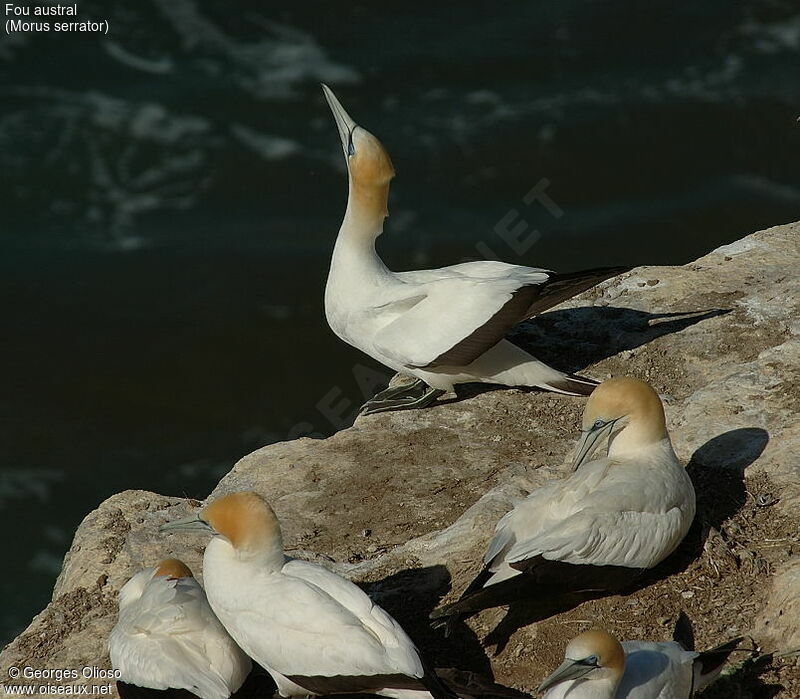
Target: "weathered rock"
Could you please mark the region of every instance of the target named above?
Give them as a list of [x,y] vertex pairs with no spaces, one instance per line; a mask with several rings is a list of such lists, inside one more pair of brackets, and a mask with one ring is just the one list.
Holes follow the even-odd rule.
[[[515,630],[511,619],[487,639],[500,642],[490,663],[481,645],[503,616],[503,610],[484,611],[448,642],[428,627],[427,614],[445,596],[459,593],[476,570],[495,521],[518,496],[562,473],[573,446],[583,402],[578,398],[515,390],[466,389],[460,399],[421,411],[380,414],[358,419],[354,426],[325,440],[302,439],[267,446],[240,460],[212,495],[254,488],[270,500],[284,523],[286,545],[295,555],[314,558],[367,585],[370,593],[400,619],[422,648],[439,663],[495,672],[498,679],[529,690],[559,662],[565,640],[592,623],[602,623],[625,637],[668,638],[677,612],[683,608],[694,619],[699,647],[710,646],[733,634],[752,633],[767,650],[800,647],[800,575],[798,569],[800,406],[800,223],[753,234],[683,267],[645,267],[608,282],[519,329],[513,339],[554,365],[600,378],[627,373],[650,381],[663,396],[676,452],[687,462],[699,494],[698,525],[660,580],[632,594],[587,603],[562,615]],[[189,502],[131,490],[109,499],[81,523],[49,605],[0,656],[0,674],[10,667],[109,667],[104,641],[115,619],[116,591],[134,571],[167,555],[179,555],[199,574],[203,537],[158,534],[160,523],[184,515]],[[800,671],[789,662],[778,662],[770,677],[786,687],[784,696],[798,696]],[[762,680],[743,675],[732,680],[757,688]]]

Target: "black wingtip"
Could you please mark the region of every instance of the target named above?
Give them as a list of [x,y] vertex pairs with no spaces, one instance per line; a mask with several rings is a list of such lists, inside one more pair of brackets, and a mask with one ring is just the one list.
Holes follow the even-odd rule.
[[[722,667],[733,652],[737,650],[745,637],[736,637],[716,647],[706,651],[701,652],[695,660],[695,663],[699,663],[701,668],[700,675],[704,684],[715,677],[720,672]],[[751,652],[756,652],[749,649],[742,649]]]
[[695,650],[695,642],[693,628],[691,620],[685,612],[681,610],[675,624],[673,632],[673,640],[681,645],[685,650],[690,651]]

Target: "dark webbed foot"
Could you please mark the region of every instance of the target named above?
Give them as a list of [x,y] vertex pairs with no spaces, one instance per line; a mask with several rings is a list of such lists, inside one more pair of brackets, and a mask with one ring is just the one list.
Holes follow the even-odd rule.
[[420,379],[416,379],[413,383],[388,388],[380,392],[364,404],[360,410],[359,415],[368,415],[385,411],[424,408],[446,392],[439,389],[432,388]]

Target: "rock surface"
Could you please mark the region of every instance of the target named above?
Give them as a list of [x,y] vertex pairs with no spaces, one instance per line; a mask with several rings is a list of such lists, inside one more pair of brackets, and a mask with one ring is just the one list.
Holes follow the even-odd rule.
[[[496,520],[521,496],[551,478],[562,477],[573,446],[584,401],[554,394],[473,387],[426,410],[371,415],[326,440],[301,439],[267,446],[240,460],[211,495],[252,488],[269,498],[282,520],[287,548],[296,556],[313,558],[358,581],[404,624],[423,650],[440,666],[459,666],[494,674],[498,680],[530,692],[560,661],[565,641],[596,622],[627,638],[668,638],[680,608],[694,620],[698,647],[711,646],[733,635],[750,634],[765,650],[784,651],[800,648],[800,460],[800,279],[800,223],[758,232],[683,267],[639,267],[518,328],[513,339],[555,366],[599,378],[627,374],[646,379],[662,394],[676,451],[685,460],[699,493],[698,521],[683,546],[659,571],[652,584],[628,595],[596,600],[536,624],[496,609],[477,615],[450,640],[428,627],[427,614],[436,605],[460,592],[475,572]],[[196,502],[129,490],[107,500],[80,525],[47,608],[0,654],[0,675],[7,678],[9,668],[109,668],[105,640],[116,619],[116,591],[135,571],[168,555],[181,557],[200,575],[203,537],[158,534],[159,524],[184,515]],[[800,671],[791,655],[760,664],[744,663],[705,696],[766,696],[772,686],[780,697],[800,697]],[[109,680],[80,678],[73,684],[103,685]]]

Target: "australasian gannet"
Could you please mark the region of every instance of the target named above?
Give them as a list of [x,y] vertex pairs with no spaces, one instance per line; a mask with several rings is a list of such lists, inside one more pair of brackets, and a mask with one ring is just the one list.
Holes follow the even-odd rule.
[[[637,379],[622,377],[604,381],[590,396],[583,415],[583,432],[576,451],[571,476],[539,487],[500,520],[484,558],[484,568],[457,601],[434,611],[431,616],[450,627],[462,616],[524,598],[545,601],[589,591],[594,596],[627,588],[647,569],[652,568],[674,551],[686,534],[695,516],[695,490],[683,466],[676,457],[667,431],[663,406],[657,394],[648,384]],[[608,444],[608,456],[587,462],[588,456],[606,440]]]
[[571,274],[558,274],[547,270],[491,261],[475,261],[438,269],[402,272],[390,272],[374,249],[377,237],[382,233],[391,178],[395,175],[391,159],[378,139],[353,121],[328,87],[321,86],[335,118],[348,170],[349,194],[345,215],[335,244],[325,292],[325,306],[328,323],[337,336],[383,364],[416,380],[410,385],[384,390],[362,407],[365,414],[382,410],[423,407],[457,384],[475,382],[531,387],[571,394],[588,395],[597,383],[592,380],[555,370],[504,338],[513,326],[627,269],[622,267],[590,270]]
[[456,697],[425,663],[411,639],[394,619],[351,582],[318,565],[285,556],[279,522],[270,505],[255,492],[238,492],[216,499],[195,515],[163,525],[162,530],[197,529],[214,534],[205,550],[203,566],[204,583],[212,609],[237,643],[272,676],[282,697],[352,693],[368,693],[403,699],[443,699]]
[[119,595],[119,620],[110,635],[108,643],[112,667],[121,672],[117,690],[122,698],[140,695],[139,688],[155,690],[185,690],[203,699],[226,699],[241,688],[251,669],[251,661],[228,634],[209,606],[205,593],[186,565],[177,559],[166,559],[154,567],[139,571],[121,589]]
[[659,642],[633,641],[620,642],[605,630],[594,629],[581,634],[572,640],[566,648],[564,662],[537,689],[543,693],[543,699],[688,699],[712,683],[719,674],[726,660],[743,639],[737,638],[708,651],[698,652],[686,649],[676,641]]

